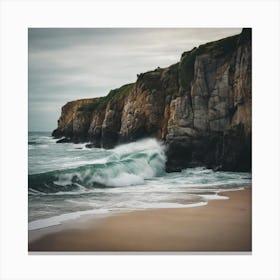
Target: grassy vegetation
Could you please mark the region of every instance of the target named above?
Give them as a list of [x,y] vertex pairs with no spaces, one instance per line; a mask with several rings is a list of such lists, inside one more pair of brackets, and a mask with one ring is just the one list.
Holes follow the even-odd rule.
[[224,55],[232,51],[236,48],[237,41],[240,36],[239,35],[235,35],[235,36],[228,37],[214,42],[210,42],[206,44],[199,46],[196,51],[196,55],[198,55],[202,54],[206,52],[210,52],[214,51],[218,54],[222,54]]
[[170,67],[169,65],[169,75],[175,77],[179,74],[178,73],[180,63],[178,62],[174,64],[173,63]]
[[239,43],[242,44],[249,42],[252,40],[252,29],[250,28],[243,28],[241,35],[239,39]]
[[191,81],[193,80],[194,76],[194,65],[196,57],[205,53],[213,53],[214,57],[223,56],[233,51],[236,47],[237,42],[239,35],[234,36],[228,37],[217,41],[208,43],[200,46],[188,52],[183,53],[181,59],[179,70],[179,81],[181,86],[186,90],[190,90]]
[[194,64],[196,56],[195,50],[189,52],[187,52],[183,54],[179,68],[179,82],[182,87],[188,90],[190,90],[191,81],[193,80],[194,76]]
[[133,87],[135,83],[131,83],[123,86],[117,89],[111,90],[107,96],[99,98],[99,99],[93,101],[92,103],[80,106],[81,107],[77,110],[80,111],[88,112],[93,111],[100,111],[105,110],[106,107],[110,100],[112,102],[116,102],[126,97]]

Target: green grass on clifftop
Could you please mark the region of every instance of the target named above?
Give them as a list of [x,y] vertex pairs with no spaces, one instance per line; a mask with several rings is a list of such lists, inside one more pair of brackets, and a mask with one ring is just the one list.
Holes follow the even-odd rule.
[[116,102],[126,97],[128,94],[132,89],[135,83],[130,83],[132,84],[127,84],[117,89],[111,90],[107,96],[99,98],[99,99],[93,101],[92,103],[80,106],[81,107],[77,110],[80,111],[88,112],[95,111],[100,111],[105,110],[107,105],[110,101],[112,102]]
[[229,37],[216,41],[207,43],[191,50],[182,54],[180,63],[179,68],[179,81],[181,86],[186,90],[190,90],[191,83],[194,78],[194,65],[196,57],[200,55],[206,54],[210,54],[215,57],[224,56],[232,52],[236,49],[236,45],[238,41],[239,35]]
[[196,56],[195,51],[196,50],[192,50],[183,54],[181,60],[179,67],[179,81],[181,86],[185,89],[190,90],[191,81],[193,80],[194,76],[194,65]]

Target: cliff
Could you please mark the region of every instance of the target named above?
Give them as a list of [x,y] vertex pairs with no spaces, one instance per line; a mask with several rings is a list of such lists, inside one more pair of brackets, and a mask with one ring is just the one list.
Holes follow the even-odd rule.
[[105,97],[72,101],[63,106],[61,115],[58,121],[58,128],[53,131],[53,137],[66,137],[63,141],[81,142],[90,141],[94,147],[113,148],[116,144],[128,142],[145,137],[155,137],[167,143],[167,161],[166,168],[169,172],[192,166],[205,166],[217,169],[237,171],[251,171],[251,109],[252,105],[251,82],[251,29],[243,29],[241,34],[202,45],[190,51],[183,53],[179,62],[166,68],[160,68],[138,75],[135,83],[126,85],[112,91]]

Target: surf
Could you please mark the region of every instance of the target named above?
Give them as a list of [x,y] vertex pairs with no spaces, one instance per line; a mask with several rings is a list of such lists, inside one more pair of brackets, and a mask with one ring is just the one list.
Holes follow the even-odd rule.
[[[125,186],[140,185],[144,184],[146,179],[151,179],[155,177],[162,176],[165,172],[165,166],[166,158],[164,145],[155,139],[145,139],[135,142],[118,146],[110,151],[111,154],[105,153],[103,158],[92,159],[88,163],[73,168],[63,169],[42,173],[29,175],[29,189],[47,193],[66,191],[72,191],[82,186],[88,188],[117,187]],[[92,152],[93,158],[97,151]],[[102,149],[98,151],[102,153]]]

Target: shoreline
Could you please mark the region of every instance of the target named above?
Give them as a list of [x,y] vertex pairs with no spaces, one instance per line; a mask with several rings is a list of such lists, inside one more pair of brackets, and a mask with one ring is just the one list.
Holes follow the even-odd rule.
[[252,247],[251,226],[251,187],[243,190],[227,191],[218,194],[222,196],[224,195],[230,198],[223,200],[210,200],[207,205],[199,207],[177,208],[169,208],[134,211],[115,214],[95,220],[91,216],[82,218],[58,226],[28,231],[29,242],[28,247],[29,253],[36,252],[251,252]]

